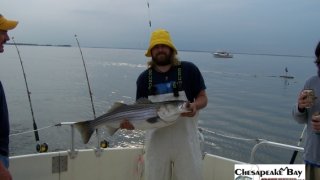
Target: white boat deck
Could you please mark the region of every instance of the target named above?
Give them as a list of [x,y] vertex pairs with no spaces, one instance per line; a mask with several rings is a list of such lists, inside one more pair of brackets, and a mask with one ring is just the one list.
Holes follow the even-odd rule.
[[[143,152],[142,148],[111,148],[107,149],[103,149],[99,157],[97,156],[94,149],[82,150],[78,151],[77,155],[74,159],[69,155],[68,151],[54,152],[47,153],[26,155],[13,157],[10,158],[10,170],[14,180],[23,180],[27,179],[38,180],[102,180],[110,179],[115,180],[143,180],[143,168],[142,164],[139,160]],[[203,172],[204,176],[204,180],[226,180],[233,179],[234,163],[243,163],[214,155],[206,154],[203,160],[204,168]]]
[[[9,168],[14,180],[26,180],[24,179],[36,180],[104,180],[108,179],[113,180],[144,180],[143,173],[143,148],[110,148],[95,150],[97,149],[88,149],[76,150],[74,146],[74,132],[72,127],[71,136],[71,148],[67,151],[52,152],[17,156],[10,157],[10,168]],[[203,172],[204,180],[227,180],[234,179],[234,165],[245,163],[211,154],[205,154],[203,161]],[[255,152],[260,145],[267,145],[292,151],[296,151],[303,152],[303,148],[295,146],[273,142],[261,139],[259,139],[251,151],[251,155],[249,163],[253,163]]]

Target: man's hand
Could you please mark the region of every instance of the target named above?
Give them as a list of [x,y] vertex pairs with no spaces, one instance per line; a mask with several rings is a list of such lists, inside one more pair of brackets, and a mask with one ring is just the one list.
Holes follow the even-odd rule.
[[191,117],[195,116],[195,115],[197,112],[197,108],[195,103],[190,103],[188,109],[189,111],[190,109],[190,112],[186,112],[181,114],[181,116],[186,117]]
[[189,104],[189,108],[187,108],[191,111],[190,112],[182,113],[181,116],[188,117],[192,117],[196,115],[197,111],[205,107],[206,107],[208,101],[207,96],[205,90],[201,90],[194,101],[194,102]]
[[299,94],[298,101],[298,107],[300,110],[304,110],[306,108],[313,106],[315,98],[314,97],[308,98],[309,92],[308,94],[308,90],[304,90]]
[[320,113],[318,112],[317,112],[312,115],[312,119],[311,123],[312,127],[315,132],[320,133]]
[[120,124],[120,129],[134,130],[135,129],[133,125],[126,119]]

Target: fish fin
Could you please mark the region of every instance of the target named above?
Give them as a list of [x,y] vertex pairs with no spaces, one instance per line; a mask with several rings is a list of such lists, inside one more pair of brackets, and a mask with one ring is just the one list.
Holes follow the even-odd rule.
[[88,121],[82,121],[84,122],[79,122],[74,124],[76,128],[80,132],[82,139],[82,141],[85,143],[83,144],[87,144],[91,137],[94,132],[95,129],[91,128],[90,126],[90,122]]
[[149,99],[145,98],[138,98],[140,99],[136,100],[136,104],[151,104],[152,103]]
[[152,124],[158,122],[158,118],[157,117],[154,117],[150,118],[146,120],[147,122]]
[[123,106],[127,106],[127,104],[120,102],[115,102],[108,111],[109,112],[111,112]]
[[110,136],[112,136],[116,133],[119,128],[113,128],[109,126],[105,126],[107,134]]

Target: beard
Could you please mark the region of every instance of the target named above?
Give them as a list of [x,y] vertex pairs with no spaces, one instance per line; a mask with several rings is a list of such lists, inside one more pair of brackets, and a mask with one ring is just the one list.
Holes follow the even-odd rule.
[[166,54],[167,53],[162,53],[162,52],[155,55],[152,55],[152,60],[155,64],[159,66],[163,66],[170,65],[172,61],[172,53]]

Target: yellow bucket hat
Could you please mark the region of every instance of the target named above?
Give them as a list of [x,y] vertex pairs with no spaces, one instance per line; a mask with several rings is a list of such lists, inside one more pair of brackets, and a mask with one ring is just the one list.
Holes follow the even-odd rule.
[[0,30],[11,30],[15,28],[17,26],[18,22],[18,21],[11,20],[7,20],[5,17],[0,14]]
[[166,45],[173,49],[174,53],[177,54],[177,51],[172,41],[171,40],[169,32],[164,29],[158,29],[153,32],[150,39],[150,43],[149,47],[146,52],[144,56],[151,57],[151,49],[155,46],[161,44]]

